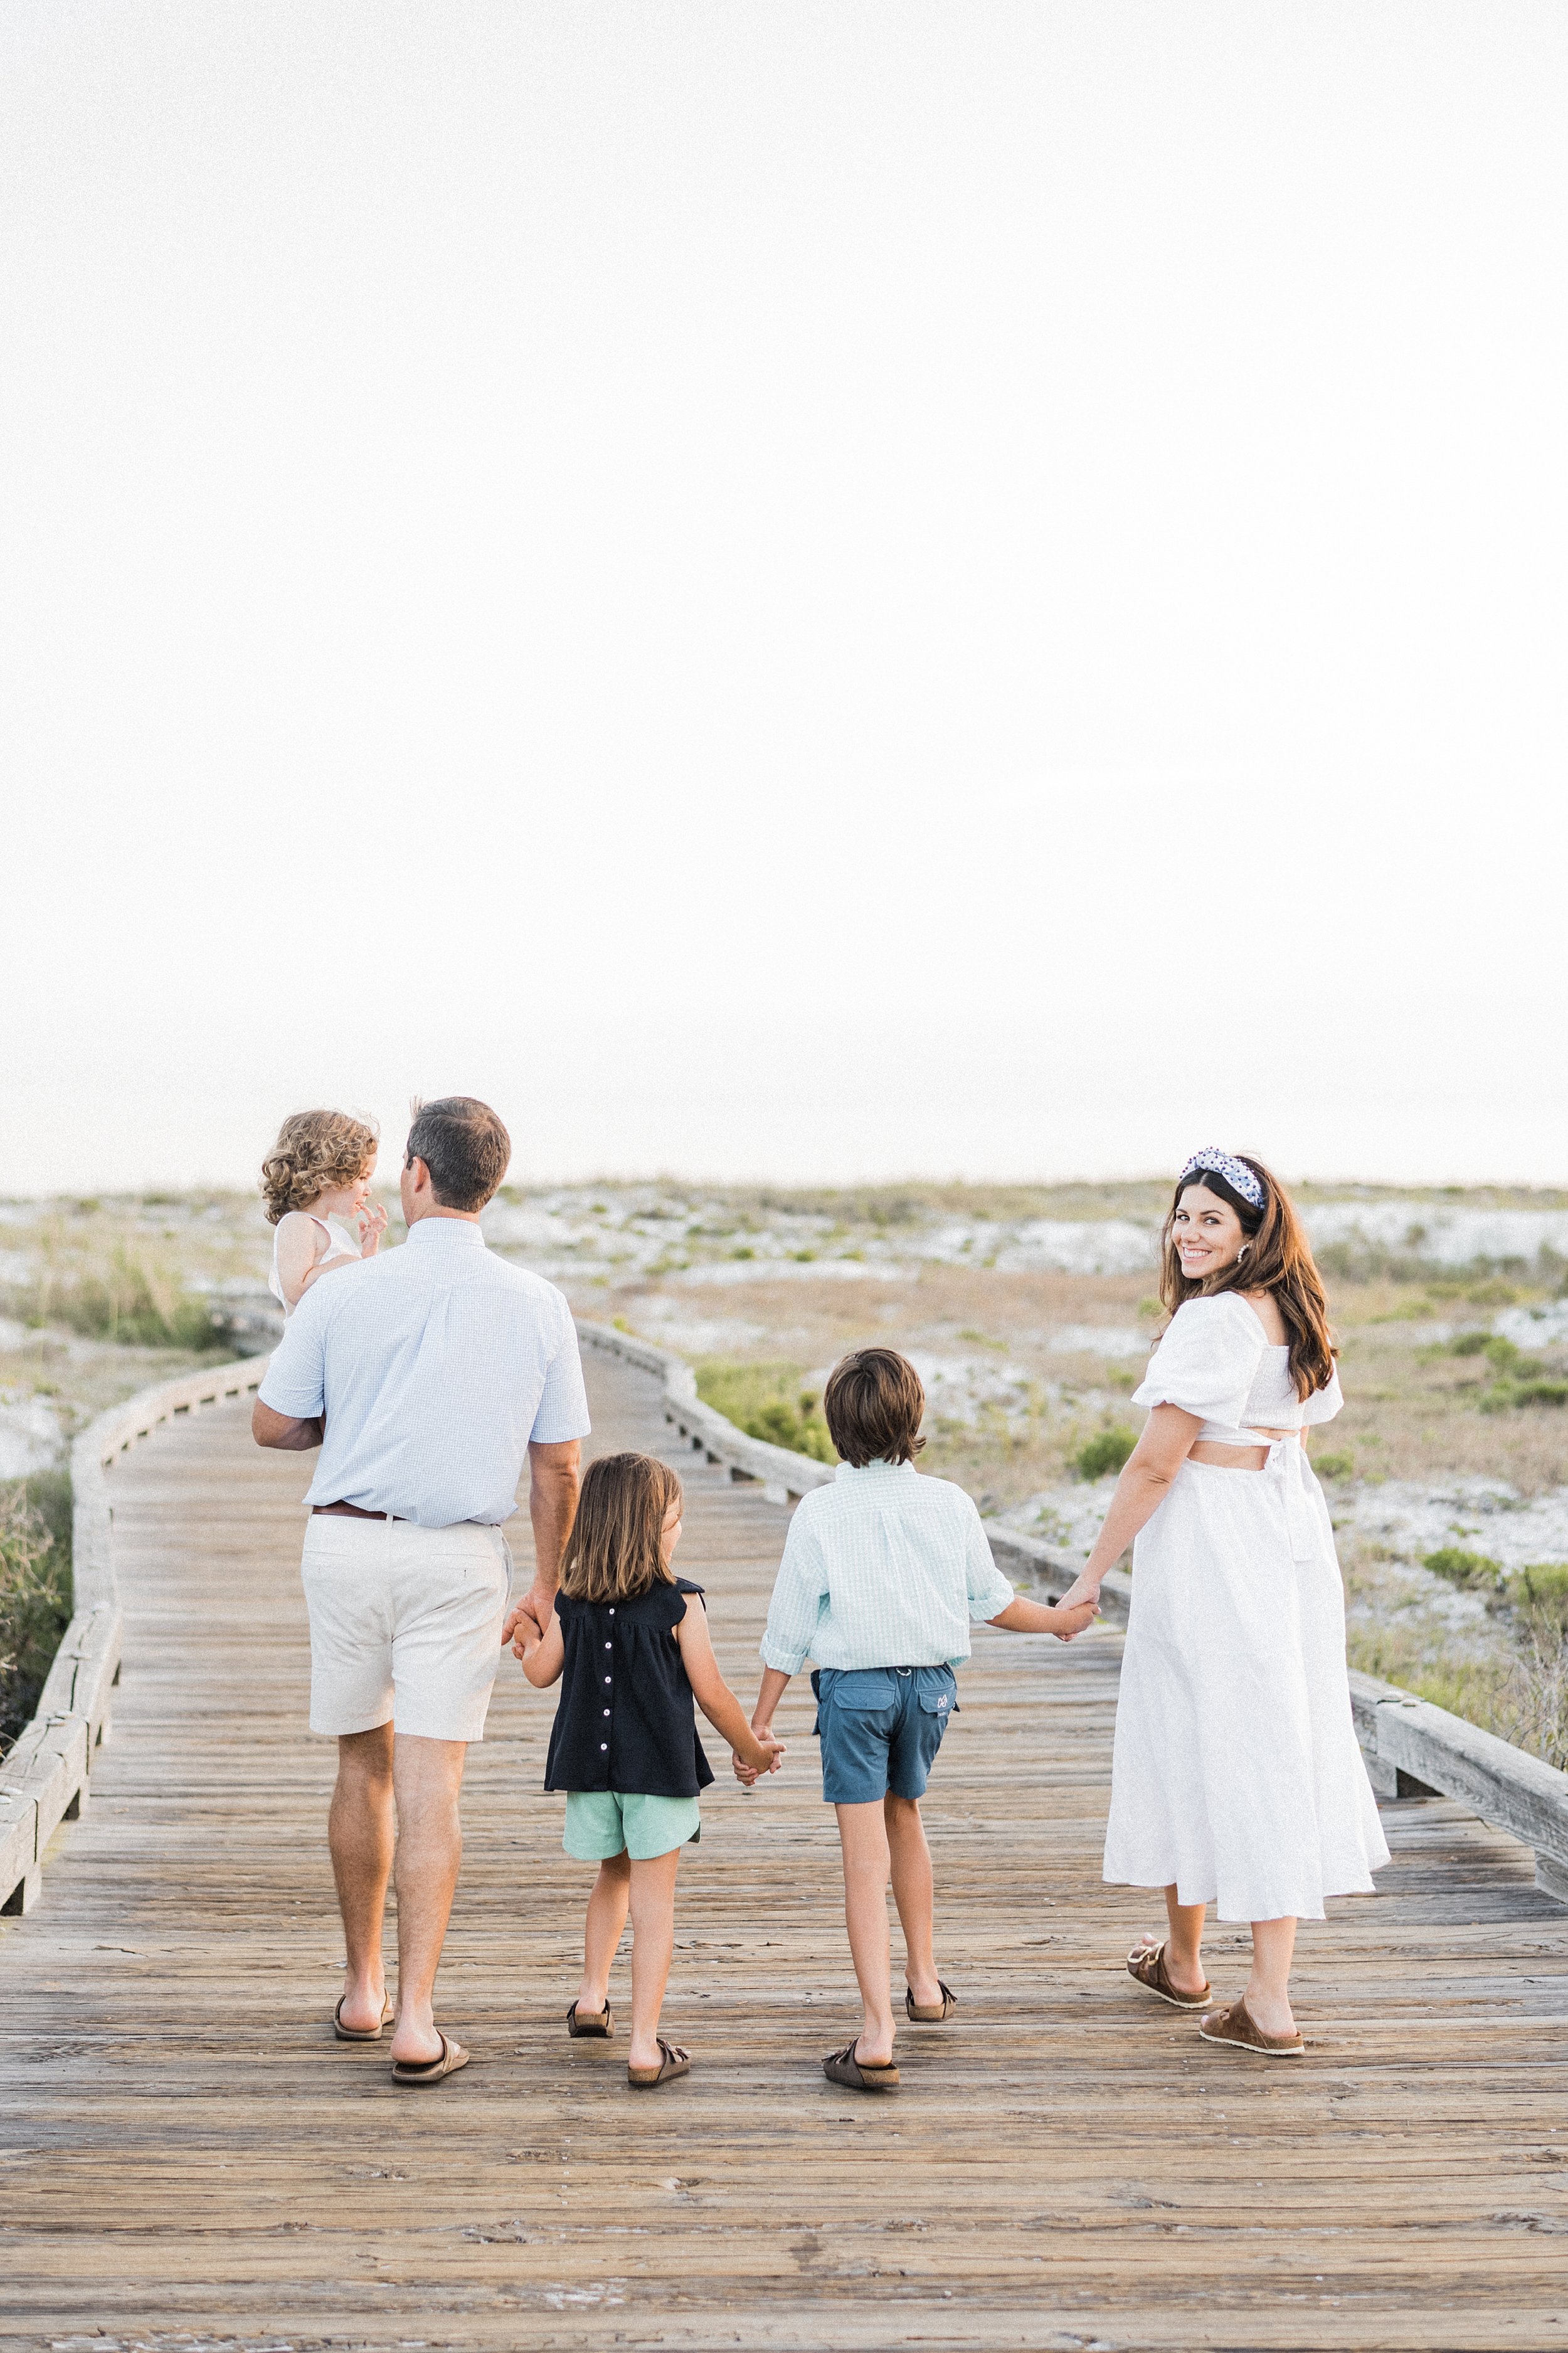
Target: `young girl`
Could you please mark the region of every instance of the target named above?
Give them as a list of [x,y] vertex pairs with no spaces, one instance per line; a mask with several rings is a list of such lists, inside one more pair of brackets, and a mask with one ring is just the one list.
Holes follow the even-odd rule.
[[374,1129],[340,1112],[314,1111],[293,1114],[284,1121],[272,1151],[264,1163],[261,1181],[268,1219],[277,1228],[269,1287],[289,1316],[306,1292],[322,1276],[374,1254],[387,1223],[385,1208],[367,1204],[368,1189],[376,1162],[378,1139]]
[[600,1864],[586,1914],[584,1975],[566,2018],[571,2036],[607,2038],[615,2031],[608,2000],[609,1970],[630,1908],[634,1931],[629,2084],[650,2088],[689,2071],[689,2055],[657,2032],[673,1949],[673,1901],[679,1851],[701,1834],[697,1792],[713,1778],[696,1732],[693,1698],[746,1768],[771,1771],[784,1753],[781,1743],[753,1735],[714,1660],[700,1587],[674,1576],[669,1563],[681,1533],[682,1493],[677,1474],[651,1456],[625,1452],[594,1461],[585,1474],[554,1612],[544,1634],[525,1617],[513,1647],[531,1683],[541,1689],[565,1676],[548,1752],[545,1788],[568,1792],[563,1844],[568,1854]]

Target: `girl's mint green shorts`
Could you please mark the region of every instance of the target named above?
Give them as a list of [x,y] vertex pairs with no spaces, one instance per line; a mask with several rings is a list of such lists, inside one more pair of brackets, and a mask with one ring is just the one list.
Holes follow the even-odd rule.
[[603,1790],[568,1792],[563,1844],[566,1852],[580,1861],[605,1861],[626,1852],[634,1860],[653,1860],[701,1837],[699,1799]]

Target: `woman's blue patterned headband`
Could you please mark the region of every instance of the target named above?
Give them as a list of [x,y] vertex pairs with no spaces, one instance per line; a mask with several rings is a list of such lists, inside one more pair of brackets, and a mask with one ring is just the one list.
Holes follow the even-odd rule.
[[1231,1188],[1260,1211],[1265,1207],[1265,1190],[1258,1176],[1246,1163],[1216,1147],[1205,1147],[1191,1156],[1181,1173],[1180,1183],[1184,1184],[1195,1171],[1205,1170],[1220,1175]]

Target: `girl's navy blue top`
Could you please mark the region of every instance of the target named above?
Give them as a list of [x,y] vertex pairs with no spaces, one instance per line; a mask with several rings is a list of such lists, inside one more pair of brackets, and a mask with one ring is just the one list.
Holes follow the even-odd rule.
[[564,1650],[561,1693],[548,1752],[545,1788],[552,1792],[605,1790],[675,1798],[693,1797],[714,1778],[697,1734],[693,1697],[675,1630],[686,1612],[686,1596],[702,1594],[702,1588],[679,1577],[672,1585],[660,1579],[641,1595],[610,1605],[556,1596]]

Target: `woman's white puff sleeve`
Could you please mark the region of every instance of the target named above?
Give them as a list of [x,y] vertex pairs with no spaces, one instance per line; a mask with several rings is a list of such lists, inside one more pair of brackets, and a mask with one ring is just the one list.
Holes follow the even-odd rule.
[[1167,1402],[1205,1420],[1234,1428],[1239,1425],[1267,1342],[1259,1317],[1234,1293],[1187,1301],[1178,1310],[1152,1356],[1144,1380],[1133,1395],[1133,1402],[1150,1408]]

